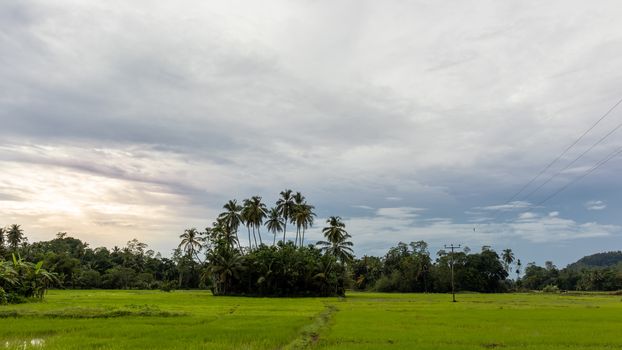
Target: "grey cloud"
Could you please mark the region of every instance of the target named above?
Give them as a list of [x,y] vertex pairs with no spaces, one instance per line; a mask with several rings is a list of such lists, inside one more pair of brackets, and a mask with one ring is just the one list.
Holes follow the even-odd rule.
[[[586,211],[586,202],[598,197],[613,208],[620,193],[616,180],[621,165],[614,161],[541,208],[531,206],[578,174],[565,172],[533,197],[504,202],[578,135],[614,101],[620,76],[618,58],[622,52],[621,8],[613,0],[596,8],[579,2],[524,3],[518,4],[482,1],[476,6],[464,3],[425,5],[418,3],[382,4],[279,3],[272,5],[246,3],[229,6],[199,2],[187,7],[149,2],[74,4],[59,1],[48,4],[24,2],[0,5],[0,158],[10,169],[0,187],[2,201],[15,218],[45,211],[50,200],[34,194],[47,187],[56,187],[49,197],[63,193],[64,186],[53,179],[28,176],[33,170],[52,169],[75,181],[115,180],[105,192],[106,200],[159,216],[152,228],[159,244],[170,243],[170,231],[180,230],[172,216],[196,226],[206,225],[225,200],[259,194],[271,203],[284,187],[304,192],[322,217],[336,214],[351,219],[358,252],[375,251],[416,231],[430,240],[446,236],[439,230],[462,230],[481,243],[494,238],[471,230],[478,223],[496,225],[506,238],[515,235],[533,244],[547,232],[558,239],[564,226],[576,236],[608,237],[621,222],[606,211]],[[85,214],[97,226],[139,229],[148,223],[137,217],[113,218],[107,208],[89,207]],[[576,165],[579,172],[621,143],[611,139]],[[588,144],[615,125],[621,114],[614,114],[586,139]],[[39,232],[60,223],[42,215],[34,222]],[[552,220],[544,212],[561,211],[571,222]],[[527,210],[535,216],[521,218],[519,228],[515,215]],[[17,202],[30,202],[36,210],[29,212]],[[66,215],[81,204],[68,201]],[[67,187],[78,192],[84,190],[77,183]],[[380,238],[369,227],[388,234]],[[159,206],[157,211],[149,211],[152,202]],[[491,221],[492,211],[503,213]]]

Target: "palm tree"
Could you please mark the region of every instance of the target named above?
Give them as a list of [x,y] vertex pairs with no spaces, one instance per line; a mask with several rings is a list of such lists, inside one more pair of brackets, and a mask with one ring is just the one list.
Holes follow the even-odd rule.
[[227,294],[227,288],[233,278],[237,278],[240,272],[244,270],[243,259],[235,250],[228,248],[218,249],[210,254],[208,269],[207,268],[208,273],[212,275],[215,283],[214,294],[221,294],[221,285],[222,287],[222,294]]
[[200,236],[201,235],[196,228],[185,229],[184,233],[179,236],[182,240],[178,246],[181,249],[186,252],[187,255],[192,258],[194,255],[201,264],[202,262],[200,258],[199,259],[198,253],[202,249],[205,238]]
[[1,228],[0,226],[0,250],[4,245],[4,232],[5,232],[4,228]]
[[234,232],[238,243],[238,247],[241,249],[239,245],[238,228],[241,222],[243,224],[243,218],[241,213],[243,208],[241,205],[237,204],[237,202],[234,198],[234,200],[230,200],[222,207],[227,211],[220,214],[219,218],[227,225],[229,232]]
[[11,225],[6,233],[7,242],[13,251],[16,251],[20,244],[24,239],[24,235],[23,231],[20,227],[20,225],[14,224],[12,225]]
[[276,243],[276,236],[277,232],[280,232],[284,230],[285,222],[280,215],[277,208],[271,208],[268,215],[268,218],[266,222],[266,227],[268,231],[273,233],[273,247]]
[[322,232],[325,238],[330,242],[338,242],[344,238],[348,234],[345,229],[345,225],[342,221],[341,217],[337,216],[332,216],[327,219],[326,223],[330,225],[322,229]]
[[253,236],[256,247],[257,245],[257,240],[255,234],[254,228],[253,209],[253,205],[251,199],[245,199],[243,202],[243,208],[241,212],[242,222],[246,225],[248,232],[249,250],[252,250],[251,231],[251,227],[253,227]]
[[287,223],[290,219],[293,209],[294,204],[294,200],[292,196],[292,190],[288,189],[280,192],[280,197],[276,203],[278,212],[283,219],[284,223],[283,234],[283,244],[286,240],[286,233]]
[[296,212],[297,225],[300,220],[300,226],[302,230],[302,233],[300,241],[300,247],[304,246],[304,241],[305,233],[307,228],[312,227],[316,214],[313,212],[314,206],[310,205],[305,202],[301,205],[297,206],[298,208]]
[[343,264],[351,262],[354,258],[354,254],[352,249],[353,243],[347,239],[351,237],[345,229],[345,225],[338,216],[332,216],[326,221],[329,226],[321,230],[327,240],[328,241],[317,241],[317,245],[323,246],[321,249],[327,253],[334,256]]
[[321,250],[330,255],[332,255],[339,261],[343,264],[346,264],[352,262],[354,258],[354,253],[352,248],[353,242],[346,240],[351,237],[348,233],[343,238],[343,239],[337,242],[318,241],[316,244],[322,246]]
[[239,248],[239,242],[236,234],[232,231],[231,231],[229,226],[223,219],[219,218],[213,223],[211,228],[206,228],[207,233],[209,238],[212,242],[220,242],[224,243],[227,247],[232,248],[237,244]]
[[514,258],[515,258],[514,254],[511,249],[507,248],[509,249],[504,249],[502,252],[502,259],[504,266],[505,270],[508,274],[511,272],[510,269],[511,264],[514,262]]
[[259,243],[263,245],[260,229],[263,223],[264,218],[267,216],[267,208],[265,204],[261,202],[262,197],[258,196],[254,196],[247,202],[245,202],[245,208],[247,213],[246,217],[248,226],[250,222],[250,224],[253,229],[253,233],[257,230],[257,234],[259,237]]

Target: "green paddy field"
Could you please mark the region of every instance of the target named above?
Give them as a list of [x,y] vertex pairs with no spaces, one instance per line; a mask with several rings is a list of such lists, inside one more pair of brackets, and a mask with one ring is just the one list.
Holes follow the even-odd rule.
[[622,349],[622,296],[599,294],[580,295],[510,294],[459,294],[457,303],[450,303],[451,296],[435,294],[348,293],[347,298],[288,298],[280,299],[260,298],[214,297],[207,291],[177,291],[169,293],[157,291],[50,291],[44,302],[4,306],[0,306],[0,349],[299,349],[504,349]]

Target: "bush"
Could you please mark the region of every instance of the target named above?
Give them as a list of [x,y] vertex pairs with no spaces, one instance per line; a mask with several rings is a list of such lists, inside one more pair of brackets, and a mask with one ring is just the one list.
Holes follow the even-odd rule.
[[4,305],[8,304],[7,294],[4,289],[0,287],[0,305]]
[[175,290],[175,282],[171,281],[163,281],[161,284],[160,289],[161,291],[166,292],[170,292],[174,290]]
[[556,293],[554,294],[560,293],[560,288],[555,285],[546,285],[542,290],[542,292],[547,293]]

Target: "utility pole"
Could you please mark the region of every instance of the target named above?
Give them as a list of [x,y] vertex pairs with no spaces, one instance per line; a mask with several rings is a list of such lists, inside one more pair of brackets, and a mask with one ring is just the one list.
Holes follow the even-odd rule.
[[449,245],[444,245],[445,249],[451,249],[451,258],[450,262],[451,272],[451,278],[452,296],[453,302],[456,302],[455,296],[454,277],[454,249],[460,248],[461,246],[459,245],[455,246],[453,244]]

